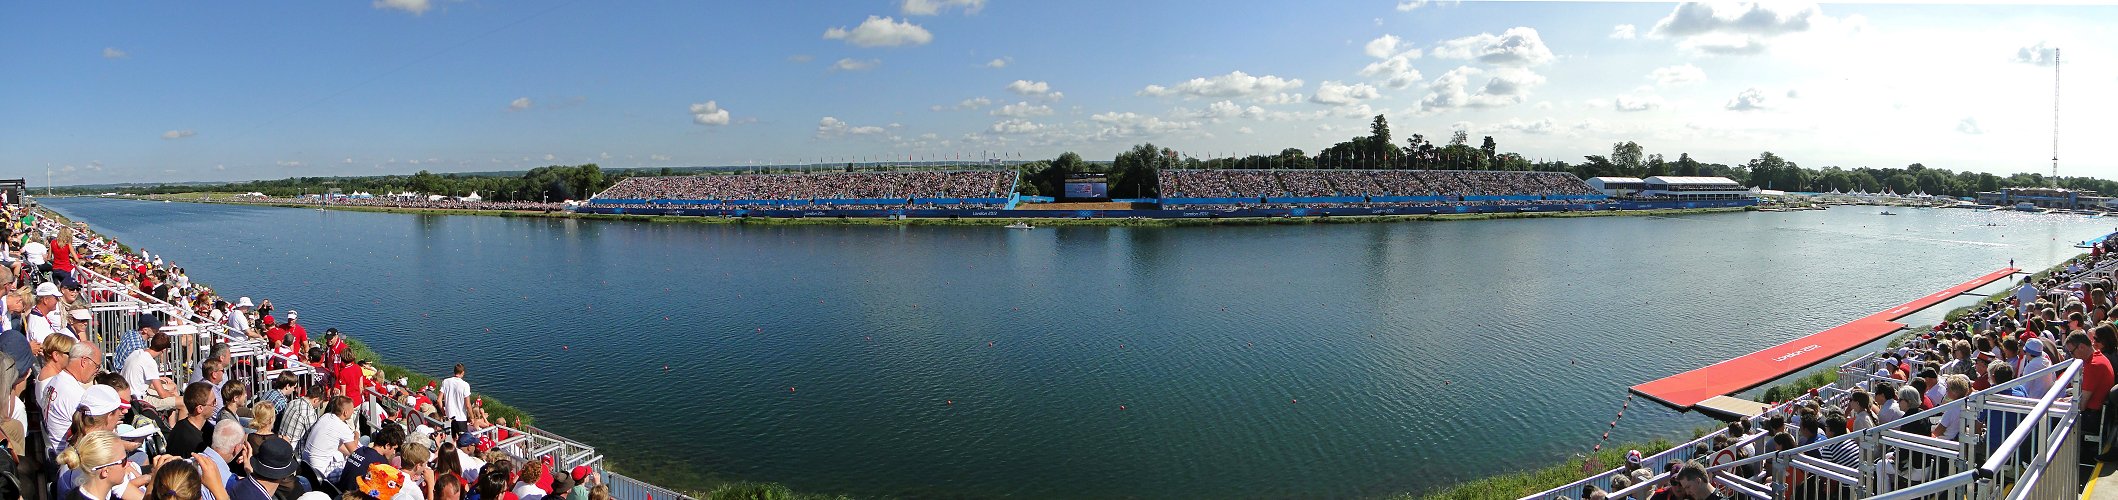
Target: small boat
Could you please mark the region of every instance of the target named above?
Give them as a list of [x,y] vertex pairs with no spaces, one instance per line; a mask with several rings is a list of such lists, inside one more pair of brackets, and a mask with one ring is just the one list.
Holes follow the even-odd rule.
[[1025,222],[1016,222],[1005,226],[1005,228],[1012,229],[1034,229],[1034,227],[1029,224]]
[[1889,211],[1890,210],[1884,209],[1886,210],[1881,211],[1879,215],[1898,215],[1894,213]]

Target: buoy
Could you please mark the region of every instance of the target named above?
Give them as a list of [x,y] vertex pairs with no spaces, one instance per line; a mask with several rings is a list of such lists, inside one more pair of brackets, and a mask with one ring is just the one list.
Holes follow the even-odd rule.
[[995,343],[994,341],[989,341],[988,343],[988,347],[994,347]]
[[566,345],[562,344],[562,350],[570,350],[570,347]]
[[1298,403],[1298,399],[1290,399],[1290,404],[1294,404]]
[[790,385],[789,392],[792,393],[796,392],[796,388]]
[[1122,411],[1127,409],[1126,405],[1119,405],[1119,409]]
[[945,403],[948,405],[953,405],[953,400],[945,400]]

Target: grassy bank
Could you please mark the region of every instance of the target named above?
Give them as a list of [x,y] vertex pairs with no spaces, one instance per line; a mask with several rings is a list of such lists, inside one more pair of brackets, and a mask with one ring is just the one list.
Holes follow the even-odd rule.
[[[1565,462],[1538,469],[1497,475],[1461,483],[1421,496],[1408,493],[1402,493],[1385,498],[1392,500],[1511,500],[1564,485],[1587,477],[1581,472],[1588,457],[1573,457]],[[1593,454],[1604,470],[1624,464],[1625,451],[1637,449],[1646,455],[1662,452],[1679,444],[1663,437],[1641,443],[1622,443],[1606,447]],[[1695,431],[1694,439],[1708,430]],[[1568,492],[1569,497],[1577,492]]]
[[[796,218],[764,218],[588,214],[565,212],[409,208],[332,205],[324,208],[331,210],[438,215],[467,215],[686,223],[786,226],[803,225],[882,226],[1002,226],[1019,222],[1042,226],[1169,227],[1285,225],[1441,221],[1624,216],[1659,216],[1750,211],[1755,207],[1684,209],[1580,211],[1576,212],[1530,212],[1417,215],[1184,219],[1103,218],[1099,219],[1043,218],[915,218],[903,219],[818,217]],[[198,203],[220,203],[291,208],[318,208],[314,205],[254,201],[226,196],[212,196],[202,199],[195,193],[119,199],[142,199]]]

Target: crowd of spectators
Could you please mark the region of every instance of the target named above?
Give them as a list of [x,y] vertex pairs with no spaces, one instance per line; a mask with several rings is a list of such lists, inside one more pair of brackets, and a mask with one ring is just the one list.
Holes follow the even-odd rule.
[[528,202],[522,201],[501,202],[495,201],[472,201],[449,199],[440,200],[377,198],[332,198],[327,203],[314,198],[249,198],[258,202],[288,204],[430,209],[473,210],[547,211],[558,211],[566,209],[565,203]]
[[1476,196],[1569,196],[1601,194],[1572,173],[1562,172],[1413,170],[1251,170],[1231,169],[1179,170],[1161,170],[1158,178],[1164,198],[1241,198],[1371,196],[1438,196],[1453,197]]
[[[297,312],[245,297],[229,301],[146,249],[127,251],[79,223],[63,224],[19,207],[7,207],[0,234],[0,288],[6,299],[0,322],[0,482],[0,498],[167,500],[608,500],[596,471],[583,467],[560,471],[553,456],[519,456],[505,450],[512,431],[500,418],[487,419],[482,400],[473,396],[461,364],[448,379],[419,388],[403,378],[387,381],[377,367],[355,357],[346,338],[331,328],[312,338]],[[91,305],[122,300],[155,305],[147,312],[112,311]]]
[[1004,198],[1009,196],[1014,180],[1013,170],[982,170],[976,171],[855,172],[849,173],[757,174],[711,174],[687,176],[635,177],[625,179],[594,197],[600,199],[677,200],[810,200],[835,199],[983,198]]

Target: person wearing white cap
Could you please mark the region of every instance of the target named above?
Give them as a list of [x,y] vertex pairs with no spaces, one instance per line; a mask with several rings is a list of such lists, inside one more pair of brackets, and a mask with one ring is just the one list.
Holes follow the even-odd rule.
[[85,398],[87,385],[91,381],[96,369],[94,361],[101,353],[92,342],[73,343],[63,357],[65,365],[59,371],[41,382],[39,397],[44,409],[43,430],[46,441],[48,458],[54,457],[67,446],[65,439],[74,419],[75,413]]
[[[2021,364],[2017,372],[2017,377],[2023,377],[2050,366],[2050,362],[2046,355],[2046,341],[2042,338],[2032,338],[2023,342],[2023,355]],[[2051,387],[2055,379],[2054,375],[2048,373],[2031,379],[2024,384],[2025,392],[2033,397],[2042,397]]]
[[64,327],[64,317],[54,315],[61,294],[56,284],[48,282],[37,286],[35,290],[35,306],[25,318],[26,332],[31,342],[41,344],[44,338],[56,333],[62,333],[73,337],[72,332]]
[[240,297],[238,301],[227,313],[226,324],[231,329],[249,336],[251,321],[249,314],[254,305],[249,297]]
[[82,338],[88,338],[88,334],[93,318],[90,309],[73,309],[69,312],[70,320],[68,324],[69,334],[77,339]]

